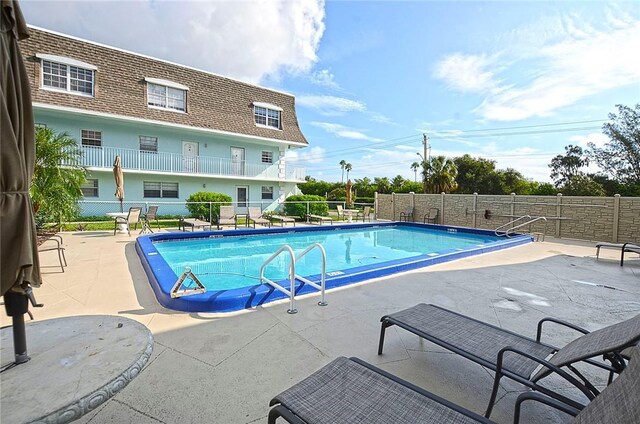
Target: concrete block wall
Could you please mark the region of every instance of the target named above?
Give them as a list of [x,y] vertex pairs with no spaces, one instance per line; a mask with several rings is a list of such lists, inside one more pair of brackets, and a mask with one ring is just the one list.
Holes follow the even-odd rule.
[[439,211],[437,222],[438,224],[488,229],[494,229],[524,215],[529,215],[533,218],[545,217],[548,221],[540,220],[519,230],[523,232],[538,232],[551,236],[596,241],[619,242],[640,242],[640,198],[621,197],[543,196],[443,194],[378,194],[376,209],[377,219],[399,220],[399,213],[413,206],[415,222],[420,222],[429,209],[436,207]]

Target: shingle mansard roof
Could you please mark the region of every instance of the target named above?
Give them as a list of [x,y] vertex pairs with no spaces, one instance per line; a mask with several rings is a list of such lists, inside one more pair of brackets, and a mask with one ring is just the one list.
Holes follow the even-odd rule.
[[[190,126],[307,145],[307,141],[299,128],[295,108],[295,99],[292,95],[260,87],[180,65],[34,27],[29,27],[31,37],[20,42],[31,84],[33,102],[103,113]],[[73,59],[96,66],[95,79],[95,97],[88,97],[40,89],[41,69],[37,54],[55,55]],[[189,90],[187,96],[187,114],[148,108],[146,100],[146,78],[164,79],[187,86]],[[254,125],[253,102],[270,104],[282,108],[281,119],[282,130],[265,128]]]

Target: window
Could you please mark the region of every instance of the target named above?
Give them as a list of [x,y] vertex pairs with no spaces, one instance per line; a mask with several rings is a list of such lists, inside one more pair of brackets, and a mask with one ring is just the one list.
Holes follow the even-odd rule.
[[146,198],[179,198],[178,183],[159,182],[143,182],[143,196]]
[[82,130],[81,133],[82,146],[88,146],[101,147],[102,137],[100,131],[86,130]]
[[140,151],[148,152],[152,152],[156,153],[157,152],[158,144],[158,139],[157,137],[145,136],[141,136],[143,135],[139,136],[140,147]]
[[262,163],[271,164],[273,163],[273,152],[267,151],[262,151],[261,158]]
[[47,87],[58,90],[93,96],[94,92],[94,70],[43,59],[42,62],[42,83],[43,87]]
[[280,124],[281,116],[282,109],[276,106],[264,103],[254,102],[254,118],[257,125],[265,126],[277,129],[281,128]]
[[83,194],[84,197],[97,197],[99,196],[98,189],[98,179],[87,179],[85,183],[81,186],[81,190]]
[[147,83],[147,95],[148,105],[154,107],[186,112],[186,88],[171,87],[171,86],[148,82]]
[[262,200],[273,200],[273,187],[271,186],[262,186]]

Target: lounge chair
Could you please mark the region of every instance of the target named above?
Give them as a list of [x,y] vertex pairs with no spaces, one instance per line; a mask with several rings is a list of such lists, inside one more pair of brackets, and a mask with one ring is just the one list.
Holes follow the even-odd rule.
[[[291,423],[327,424],[332,423],[365,423],[369,424],[406,423],[444,424],[465,423],[493,423],[488,419],[416,386],[357,358],[339,357],[315,373],[280,394],[271,400],[268,422],[272,424],[280,417]],[[522,402],[537,401],[574,416],[573,424],[640,423],[640,403],[637,398],[640,384],[640,347],[635,347],[629,365],[613,383],[606,387],[597,398],[584,407],[573,408],[539,393],[525,392],[517,397],[514,415],[514,423],[519,424]]]
[[401,212],[400,213],[399,217],[399,221],[413,222],[413,207],[408,207],[405,211]]
[[219,216],[217,223],[217,228],[220,229],[224,225],[234,225],[234,228],[237,229],[237,220],[236,215],[234,211],[234,206],[220,206]]
[[253,223],[254,228],[256,228],[256,224],[262,224],[260,225],[271,227],[271,221],[263,217],[260,207],[248,207],[248,214],[247,219],[248,223],[254,222]]
[[[506,376],[527,386],[577,408],[575,402],[537,383],[552,372],[558,374],[571,382],[583,392],[591,400],[598,394],[598,390],[572,366],[576,363],[584,362],[609,371],[611,381],[614,372],[620,372],[626,364],[619,352],[640,342],[640,314],[630,319],[590,333],[580,327],[552,318],[544,318],[539,323],[535,340],[434,305],[420,304],[410,308],[381,318],[381,330],[378,354],[382,354],[386,327],[396,325],[496,372],[493,389],[485,416],[489,417],[495,401],[501,377]],[[568,327],[584,334],[562,348],[558,348],[540,341],[544,322],[551,322]],[[591,360],[601,354],[611,365]],[[578,376],[580,381],[560,368],[565,366]],[[544,360],[552,354],[551,360]],[[543,369],[537,371],[541,364]]]
[[287,216],[279,215],[270,215],[270,219],[277,221],[279,221],[283,227],[284,227],[286,223],[291,223],[292,221],[294,228],[296,223],[295,219]]
[[126,224],[127,231],[129,236],[131,235],[131,225],[134,225],[134,229],[137,229],[137,225],[140,220],[141,211],[141,207],[130,207],[128,212],[127,217],[121,217],[119,216],[115,218],[114,234],[115,236],[119,224]]
[[[65,249],[63,245],[63,240],[61,236],[57,234],[53,234],[48,238],[41,243],[38,247],[38,252],[57,251],[60,264],[62,272],[65,272],[64,268],[67,264],[66,258],[64,253]],[[53,245],[49,242],[56,243]]]
[[201,227],[205,232],[208,227],[211,231],[212,224],[209,222],[202,219],[194,218],[181,218],[179,223],[179,227],[184,231],[186,231],[186,227],[191,227],[191,231],[194,231]]
[[623,266],[624,262],[624,256],[626,252],[636,253],[640,254],[640,245],[639,245],[632,243],[625,243],[622,248],[621,251],[621,255],[620,266]]
[[345,220],[345,216],[344,209],[342,205],[338,204],[337,206],[336,204],[337,215],[339,220]]
[[364,221],[368,219],[370,222],[371,220],[370,213],[371,207],[369,206],[365,206],[362,212],[358,211],[358,212],[355,219],[358,220],[358,218],[362,218],[363,223]]
[[322,224],[325,222],[330,222],[332,226],[333,221],[330,217],[326,216],[317,215],[311,214],[307,214],[306,216],[309,221],[313,221],[314,220],[319,222]]
[[160,230],[160,225],[157,216],[158,206],[149,206],[147,210],[146,214],[141,217],[142,225],[141,234],[145,234],[147,230],[152,233],[153,233],[151,226],[151,221],[155,221],[158,227],[158,230]]
[[423,219],[423,223],[430,223],[435,224],[437,219],[439,210],[436,208],[430,208],[427,214],[424,215]]

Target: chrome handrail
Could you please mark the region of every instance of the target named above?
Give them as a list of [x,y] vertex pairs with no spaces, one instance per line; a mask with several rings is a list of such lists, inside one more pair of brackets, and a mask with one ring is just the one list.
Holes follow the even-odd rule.
[[507,236],[508,238],[508,233],[510,229],[504,232],[504,234],[499,234],[499,230],[505,227],[507,227],[523,219],[531,219],[531,215],[523,215],[518,218],[500,226],[495,229],[494,232],[496,236],[502,236],[500,235]]
[[505,232],[505,236],[509,237],[510,235],[508,234],[512,233],[515,230],[524,226],[529,225],[535,222],[540,220],[544,220],[545,222],[545,230],[542,234],[546,233],[547,218],[545,217],[538,217],[531,220],[509,229]]
[[[321,291],[321,299],[318,303],[319,306],[327,306],[328,303],[325,300],[325,286],[326,264],[326,253],[324,247],[319,243],[314,243],[302,252],[295,257],[296,262],[311,251],[315,249],[319,249],[321,253],[322,259],[322,264],[321,281],[320,285],[309,280],[296,274],[295,278]],[[294,270],[295,273],[295,267]]]
[[[290,297],[290,308],[286,311],[290,314],[298,313],[295,307],[295,255],[292,248],[288,245],[283,245],[263,263],[260,269],[260,283],[265,282],[276,289],[284,293]],[[267,265],[284,251],[289,253],[291,260],[289,269],[290,291],[264,276],[264,271]]]

